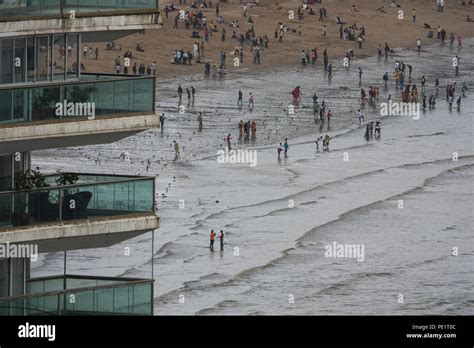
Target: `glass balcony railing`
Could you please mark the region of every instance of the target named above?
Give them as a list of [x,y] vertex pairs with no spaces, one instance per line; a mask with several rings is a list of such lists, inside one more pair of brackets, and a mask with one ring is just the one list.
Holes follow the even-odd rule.
[[155,106],[155,77],[119,77],[95,75],[85,75],[81,81],[62,82],[61,84],[50,84],[38,86],[31,85],[0,88],[0,126],[18,123],[46,121],[61,121],[86,119],[115,116],[117,117],[144,114],[154,114]]
[[139,279],[67,275],[65,276],[47,277],[28,280],[26,284],[26,295],[4,298],[0,298],[0,316],[49,315],[153,315],[153,279]]
[[158,0],[5,0],[0,2],[0,21],[10,21],[14,19],[21,19],[31,17],[41,17],[41,18],[69,16],[71,10],[75,11],[75,16],[101,14],[113,14],[129,13],[134,11],[138,12],[158,10]]
[[0,230],[12,227],[58,223],[68,221],[86,219],[94,219],[135,214],[155,214],[155,186],[153,177],[133,177],[98,175],[86,175],[78,174],[79,179],[74,185],[57,186],[55,181],[56,175],[46,176],[46,182],[51,186],[34,190],[0,192]]

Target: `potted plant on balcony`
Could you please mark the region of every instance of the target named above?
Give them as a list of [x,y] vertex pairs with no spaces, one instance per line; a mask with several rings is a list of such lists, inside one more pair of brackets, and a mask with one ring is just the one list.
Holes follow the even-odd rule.
[[55,86],[54,87],[46,88],[39,89],[38,92],[33,92],[32,105],[32,121],[39,121],[49,119],[53,119],[55,116],[55,107],[56,103],[60,102],[60,91],[59,87]]
[[21,172],[16,174],[15,181],[15,189],[20,192],[16,193],[14,197],[14,211],[12,215],[13,226],[19,226],[28,225],[32,217],[35,218],[41,215],[41,210],[48,208],[43,204],[48,201],[49,192],[47,191],[34,192],[34,190],[39,190],[42,188],[50,186],[46,182],[45,178],[37,166],[37,168],[31,171],[31,175],[27,172]]
[[91,102],[91,95],[96,92],[96,88],[92,86],[84,87],[76,86],[71,87],[67,92],[68,102],[79,103]]
[[58,170],[57,172],[59,176],[57,176],[59,177],[55,180],[58,185],[62,186],[69,185],[73,185],[79,180],[79,176],[77,174],[73,173],[62,172]]

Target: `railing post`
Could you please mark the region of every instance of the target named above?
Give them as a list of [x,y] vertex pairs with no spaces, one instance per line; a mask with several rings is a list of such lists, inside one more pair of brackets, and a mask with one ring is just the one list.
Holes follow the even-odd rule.
[[60,187],[59,192],[59,197],[58,201],[59,207],[59,221],[62,225],[62,198],[63,200],[62,194],[62,190]]
[[64,14],[64,0],[60,0],[60,14],[62,18]]

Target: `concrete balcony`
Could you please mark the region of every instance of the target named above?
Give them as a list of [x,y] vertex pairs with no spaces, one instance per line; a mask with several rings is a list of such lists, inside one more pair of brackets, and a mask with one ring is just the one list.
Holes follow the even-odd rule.
[[0,298],[0,316],[52,315],[153,315],[153,279],[144,279],[109,277],[98,277],[70,275],[35,278],[26,281],[26,295]]
[[49,186],[36,190],[0,192],[0,244],[34,244],[38,246],[39,253],[89,248],[106,247],[159,228],[159,220],[155,211],[155,179],[151,177],[110,176],[106,175],[78,174],[79,179],[75,184],[58,186],[56,182],[58,175],[46,176]]
[[68,0],[36,0],[30,1],[20,0],[3,2],[0,6],[0,37],[27,35],[37,35],[64,32],[109,32],[117,31],[115,37],[107,36],[108,39],[114,39],[125,36],[137,31],[147,29],[156,29],[161,27],[162,21],[156,0],[113,0],[109,1],[91,0],[80,1]]
[[[102,75],[81,75],[81,80],[9,85],[0,86],[0,154],[4,154],[41,149],[111,143],[151,128],[159,128],[159,119],[155,114],[155,77],[149,77]],[[94,110],[94,116],[83,116],[84,113],[66,115],[66,111],[58,114],[58,103],[63,104],[65,102],[76,104],[90,105]]]

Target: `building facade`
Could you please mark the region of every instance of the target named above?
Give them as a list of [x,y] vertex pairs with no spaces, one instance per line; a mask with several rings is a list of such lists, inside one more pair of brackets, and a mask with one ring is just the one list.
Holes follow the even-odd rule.
[[32,279],[30,275],[31,254],[18,252],[24,246],[36,246],[39,253],[62,251],[66,255],[69,250],[106,247],[158,228],[160,223],[155,211],[155,177],[118,176],[114,175],[59,173],[43,176],[31,167],[31,151],[85,145],[111,143],[154,127],[159,127],[159,120],[155,113],[155,76],[115,75],[85,70],[83,59],[83,42],[110,42],[146,29],[156,29],[162,25],[157,0],[113,0],[109,1],[87,0],[6,0],[0,3],[0,315],[129,314],[152,315],[153,279],[139,279],[67,275],[66,270],[58,276]]

